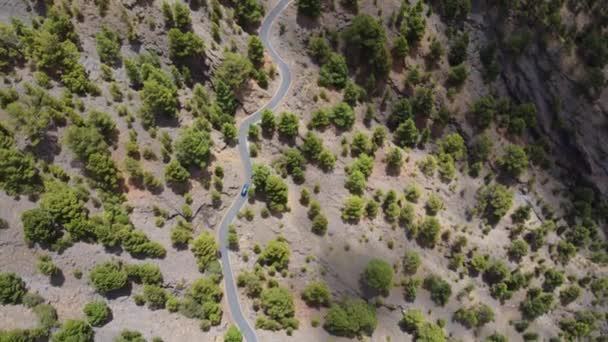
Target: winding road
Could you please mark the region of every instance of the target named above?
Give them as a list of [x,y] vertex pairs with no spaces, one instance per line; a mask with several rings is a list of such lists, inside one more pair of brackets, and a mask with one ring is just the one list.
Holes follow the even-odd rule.
[[[281,80],[279,87],[269,102],[257,111],[246,118],[239,127],[238,146],[241,160],[243,164],[245,177],[244,183],[250,183],[252,172],[252,166],[247,143],[248,127],[261,119],[261,112],[265,109],[273,109],[277,107],[288,91],[292,82],[291,72],[287,64],[272,47],[269,36],[271,27],[276,19],[292,0],[279,0],[277,4],[272,8],[261,24],[259,36],[273,61],[277,64]],[[228,227],[234,219],[242,206],[247,200],[247,196],[241,196],[240,191],[221,222],[219,234],[221,259],[223,274],[225,281],[225,291],[229,307],[234,323],[238,326],[247,342],[257,342],[258,340],[254,330],[244,315],[239,304],[238,291],[231,266],[228,245]]]

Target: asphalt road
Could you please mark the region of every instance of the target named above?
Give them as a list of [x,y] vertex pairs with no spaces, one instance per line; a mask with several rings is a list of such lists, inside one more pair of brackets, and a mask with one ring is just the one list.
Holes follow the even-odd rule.
[[[247,144],[248,130],[250,125],[255,123],[261,119],[261,112],[265,109],[274,109],[283,99],[290,87],[292,80],[291,72],[287,64],[274,49],[270,42],[269,34],[274,21],[292,0],[280,0],[269,12],[261,24],[259,36],[266,50],[270,55],[273,61],[277,65],[281,80],[278,88],[270,101],[256,112],[248,116],[240,125],[238,137],[238,148],[244,169],[245,179],[243,183],[250,183],[252,172],[252,165]],[[239,303],[237,288],[230,262],[227,235],[228,237],[228,227],[233,221],[243,204],[247,201],[247,197],[240,196],[240,191],[221,222],[219,235],[222,269],[225,282],[225,293],[234,323],[238,326],[247,342],[258,342],[257,336],[252,326],[244,316]]]

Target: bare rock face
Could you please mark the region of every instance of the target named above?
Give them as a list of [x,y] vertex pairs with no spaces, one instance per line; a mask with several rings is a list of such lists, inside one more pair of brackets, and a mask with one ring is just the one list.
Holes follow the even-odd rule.
[[[558,42],[539,43],[540,38],[527,47],[524,53],[517,57],[504,58],[501,60],[502,70],[499,80],[507,96],[523,102],[532,102],[536,105],[538,126],[534,134],[544,137],[549,141],[559,166],[564,168],[572,175],[593,183],[603,195],[608,195],[608,154],[606,129],[608,113],[608,90],[604,89],[595,99],[587,96],[583,88],[581,62],[577,60],[575,50],[570,53]],[[493,16],[478,16],[473,26],[493,39],[499,39],[498,29],[492,30],[495,24]]]

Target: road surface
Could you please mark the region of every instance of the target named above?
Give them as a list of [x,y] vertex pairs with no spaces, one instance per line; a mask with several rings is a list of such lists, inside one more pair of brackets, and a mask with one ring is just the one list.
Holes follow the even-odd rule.
[[[276,108],[289,90],[292,80],[292,76],[289,68],[270,44],[270,30],[274,21],[292,0],[280,0],[270,11],[261,24],[259,36],[266,50],[270,55],[273,61],[278,67],[281,83],[270,101],[256,112],[250,115],[240,124],[238,138],[238,148],[243,165],[245,178],[243,183],[250,183],[252,172],[252,165],[247,144],[248,130],[250,125],[260,120],[262,110]],[[247,200],[247,196],[242,197],[240,191],[221,222],[219,234],[222,269],[225,282],[225,293],[234,323],[238,326],[247,342],[258,342],[254,329],[244,316],[239,303],[237,288],[230,262],[227,236],[228,232],[228,227],[234,219],[242,206]]]

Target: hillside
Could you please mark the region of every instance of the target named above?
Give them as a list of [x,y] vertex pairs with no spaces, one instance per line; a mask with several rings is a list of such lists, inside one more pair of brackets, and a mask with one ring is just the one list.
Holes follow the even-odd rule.
[[356,339],[375,341],[509,341],[603,340],[608,333],[608,245],[606,241],[608,170],[606,150],[608,35],[608,7],[602,1],[438,1],[212,0],[171,1],[109,0],[0,1],[0,247],[0,341],[204,341],[338,341]]

